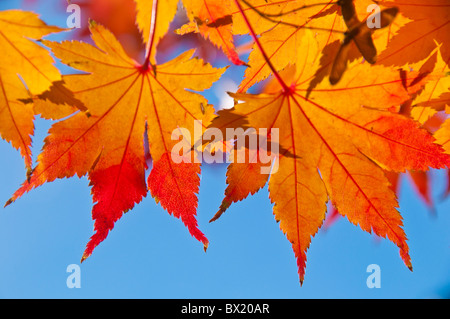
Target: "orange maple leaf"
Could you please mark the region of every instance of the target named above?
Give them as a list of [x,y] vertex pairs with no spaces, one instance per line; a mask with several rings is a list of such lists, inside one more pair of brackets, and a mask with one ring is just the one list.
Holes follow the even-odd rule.
[[[190,91],[201,91],[210,87],[223,73],[225,69],[216,69],[196,58],[191,58],[193,52],[189,51],[166,63],[159,65],[155,63],[152,49],[162,33],[156,31],[160,25],[164,31],[168,26],[167,17],[161,7],[155,6],[152,16],[152,28],[149,32],[148,50],[144,64],[139,64],[127,56],[123,48],[111,32],[92,21],[90,29],[96,46],[81,42],[44,42],[63,63],[88,73],[64,76],[63,81],[75,98],[83,102],[89,110],[90,118],[83,112],[75,113],[70,117],[53,124],[45,141],[45,145],[31,176],[13,196],[8,204],[32,189],[57,178],[88,175],[92,189],[94,205],[92,215],[95,222],[95,231],[86,248],[81,261],[90,256],[95,247],[104,240],[118,219],[146,196],[148,190],[167,211],[183,221],[192,235],[207,247],[208,241],[199,229],[195,218],[199,183],[200,163],[176,164],[170,160],[170,153],[175,143],[171,138],[172,132],[180,126],[193,131],[194,121],[199,120],[208,125],[212,118],[214,110],[201,95]],[[145,179],[146,162],[145,139],[147,139],[153,165],[147,183]]]
[[[328,199],[351,222],[358,225],[364,230],[389,239],[399,247],[401,256],[407,266],[412,269],[406,236],[402,228],[402,219],[396,208],[398,204],[396,198],[384,173],[384,169],[397,172],[408,170],[426,170],[430,167],[441,168],[450,166],[450,159],[427,131],[419,128],[419,124],[403,116],[387,111],[392,107],[409,99],[410,95],[420,89],[421,82],[412,84],[419,74],[411,70],[404,79],[400,72],[380,66],[372,66],[355,62],[351,64],[346,76],[337,86],[331,88],[325,79],[306,98],[309,83],[320,63],[319,46],[311,32],[305,32],[297,46],[303,49],[297,56],[293,72],[285,71],[290,77],[284,78],[271,68],[281,87],[276,93],[252,95],[243,93],[231,95],[239,102],[232,110],[221,112],[222,119],[218,118],[212,124],[227,122],[231,126],[245,118],[249,126],[256,128],[279,129],[280,144],[286,151],[279,154],[279,171],[270,176],[269,185],[270,199],[275,203],[274,210],[275,219],[280,222],[280,227],[291,243],[297,259],[300,281],[304,280],[307,250],[311,240],[323,223]],[[229,186],[219,214],[229,205],[229,201],[236,201],[259,189],[263,183],[254,183],[251,190],[238,187],[240,177],[229,174]],[[243,174],[257,174],[256,170],[241,168]],[[234,191],[241,192],[238,196],[229,196]],[[294,156],[285,156],[288,150]],[[230,121],[226,121],[227,115],[232,116]]]
[[395,0],[393,1],[383,1],[382,4],[388,6],[394,6],[398,7],[401,13],[411,21],[403,26],[392,38],[387,49],[380,54],[378,62],[387,65],[393,65],[402,66],[407,63],[416,63],[426,58],[435,49],[437,45],[441,45],[441,51],[443,59],[447,64],[450,63],[450,44],[447,37],[450,33],[450,3],[446,0]]

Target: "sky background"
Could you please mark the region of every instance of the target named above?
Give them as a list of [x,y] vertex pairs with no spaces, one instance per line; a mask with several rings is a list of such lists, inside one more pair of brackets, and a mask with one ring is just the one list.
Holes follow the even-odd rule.
[[[118,221],[108,237],[81,266],[81,288],[69,289],[66,284],[68,265],[79,263],[86,244],[93,232],[93,222],[91,218],[92,201],[87,179],[70,178],[47,184],[27,194],[6,209],[0,209],[0,298],[237,298],[450,298],[450,199],[439,200],[447,185],[445,171],[432,171],[434,185],[433,196],[436,201],[435,215],[431,214],[410,183],[408,177],[403,178],[399,202],[410,249],[414,271],[410,272],[400,258],[398,249],[392,242],[376,238],[341,218],[328,229],[322,229],[313,239],[307,254],[306,276],[302,288],[299,283],[295,258],[291,246],[275,222],[267,188],[241,202],[232,205],[220,219],[212,224],[208,222],[220,206],[225,188],[226,165],[203,165],[199,197],[198,224],[210,241],[208,252],[204,253],[202,244],[192,238],[180,220],[171,216],[158,205],[150,195]],[[6,202],[25,179],[25,171],[22,157],[7,143],[0,139],[0,201]],[[219,89],[223,84],[232,90],[242,73],[238,68],[230,67],[222,80],[207,92],[207,96],[215,106],[223,102]],[[47,23],[65,27],[67,14],[54,5],[55,1],[48,1],[47,6],[33,7]],[[381,267],[381,288],[368,289],[366,267],[375,263]],[[36,158],[50,124],[37,118],[33,149]],[[22,7],[20,1],[1,0],[0,10]],[[48,38],[58,40],[58,36]]]

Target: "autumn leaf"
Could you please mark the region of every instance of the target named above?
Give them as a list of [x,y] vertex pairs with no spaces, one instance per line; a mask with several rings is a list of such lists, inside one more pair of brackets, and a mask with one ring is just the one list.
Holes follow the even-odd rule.
[[[158,65],[154,62],[152,39],[144,64],[138,64],[127,55],[112,33],[93,21],[90,28],[96,47],[86,43],[74,41],[54,42],[44,42],[62,62],[86,73],[64,76],[63,81],[74,97],[85,105],[91,113],[89,117],[82,111],[53,124],[45,141],[45,145],[31,176],[13,196],[8,204],[34,188],[59,178],[87,175],[92,187],[92,196],[95,204],[92,211],[95,232],[86,247],[82,261],[89,257],[96,246],[104,240],[118,219],[146,196],[148,191],[169,213],[183,220],[192,235],[207,247],[208,241],[199,229],[195,218],[199,183],[200,164],[176,164],[170,160],[170,153],[176,142],[171,139],[172,131],[180,126],[192,130],[196,119],[207,125],[212,120],[214,110],[201,95],[190,91],[201,91],[208,88],[220,77],[224,70],[214,68],[199,59],[191,58],[193,52],[189,51],[166,63]],[[153,33],[161,22],[163,30],[168,24],[162,7],[156,6],[152,21],[156,24],[148,36],[156,41],[161,33]],[[147,182],[145,178],[146,162],[145,140],[147,139],[153,166]]]
[[[423,62],[408,65],[409,69],[418,71],[415,79],[411,81],[411,85],[415,85],[420,82],[423,85],[414,89],[415,93],[411,94],[411,98],[396,107],[389,108],[393,111],[412,118],[421,123],[423,128],[433,134],[441,125],[445,119],[438,112],[443,111],[448,101],[447,97],[450,78],[448,75],[448,68],[438,51],[437,47],[432,54]],[[431,213],[435,213],[434,201],[431,194],[434,183],[431,180],[430,172],[416,171],[411,171],[406,175],[409,175],[409,180],[419,196],[430,210]],[[397,197],[400,198],[400,190],[398,186],[402,177],[402,173],[384,171]],[[334,222],[339,214],[337,210],[333,208],[326,221],[326,227],[330,227]],[[272,80],[266,87],[265,85],[263,92],[272,92],[277,85],[276,81]],[[323,60],[321,57],[321,65]]]
[[[280,145],[295,155],[279,154],[279,170],[270,176],[269,185],[270,200],[275,203],[274,210],[275,219],[280,222],[280,227],[291,243],[297,259],[300,281],[304,280],[307,250],[311,240],[323,223],[328,199],[352,223],[360,226],[364,230],[389,239],[399,247],[401,256],[408,268],[412,267],[405,233],[402,228],[402,218],[396,208],[398,204],[396,198],[384,173],[384,169],[396,172],[408,170],[426,170],[430,167],[439,168],[449,167],[450,159],[429,133],[421,129],[417,123],[403,116],[390,112],[389,108],[409,99],[410,95],[420,89],[419,83],[411,83],[418,74],[410,71],[404,79],[399,71],[355,62],[351,64],[343,81],[331,88],[326,78],[307,96],[309,81],[319,66],[320,60],[319,45],[311,32],[305,32],[298,45],[304,50],[296,56],[295,73],[290,79],[284,79],[271,67],[279,82],[280,89],[275,93],[254,95],[242,93],[232,95],[239,103],[229,113],[234,119],[245,118],[251,127],[260,128],[279,129]],[[229,191],[237,187],[238,181],[229,178]],[[261,186],[256,184],[250,193]],[[221,116],[227,116],[226,110]]]
[[450,45],[448,39],[448,35],[450,32],[450,3],[446,0],[409,0],[407,1],[399,0],[393,1],[383,1],[382,4],[386,6],[394,6],[398,7],[401,13],[411,21],[402,27],[395,36],[392,37],[388,47],[379,57],[378,62],[389,66],[393,65],[402,66],[408,63],[417,63],[424,59],[436,48],[437,44],[441,46],[441,51],[444,61],[448,64],[450,60]]
[[31,137],[34,132],[34,113],[32,104],[24,104],[19,100],[29,98],[30,94],[37,95],[49,89],[53,82],[61,80],[60,71],[53,65],[54,62],[48,51],[33,40],[38,40],[49,34],[62,31],[60,28],[46,25],[35,13],[16,10],[0,11],[0,45],[2,49],[0,54],[3,61],[0,65],[0,134],[3,139],[11,143],[13,147],[19,150],[28,169],[32,167],[31,146]]

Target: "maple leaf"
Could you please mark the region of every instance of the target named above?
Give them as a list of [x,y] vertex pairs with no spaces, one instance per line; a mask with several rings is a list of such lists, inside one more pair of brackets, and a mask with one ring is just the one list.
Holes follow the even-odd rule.
[[450,32],[450,3],[446,0],[409,0],[407,1],[399,0],[393,1],[383,1],[382,4],[386,6],[396,6],[404,16],[412,20],[402,27],[391,40],[387,49],[379,55],[379,62],[389,66],[392,65],[402,66],[407,63],[416,63],[427,58],[430,53],[435,49],[437,44],[441,46],[442,57],[447,64],[450,62],[450,45],[448,39],[448,35]]
[[3,62],[0,66],[0,133],[2,138],[11,143],[13,147],[19,150],[25,161],[26,166],[29,170],[32,166],[31,149],[31,137],[34,132],[33,122],[34,118],[33,105],[20,102],[19,100],[29,98],[30,94],[41,94],[51,86],[53,82],[61,80],[61,75],[57,68],[53,65],[54,61],[47,50],[31,40],[38,40],[49,34],[62,31],[64,29],[46,25],[35,13],[16,10],[0,11],[0,34],[1,58]]
[[[170,160],[170,153],[176,142],[171,139],[172,131],[180,126],[193,131],[194,121],[199,120],[208,125],[212,118],[214,110],[201,95],[190,91],[201,91],[208,88],[220,77],[224,70],[214,68],[199,59],[191,58],[193,51],[185,52],[169,62],[159,65],[154,60],[153,48],[162,33],[158,29],[161,22],[161,28],[166,31],[168,18],[165,14],[165,2],[158,2],[153,8],[148,50],[144,64],[139,64],[129,58],[113,34],[93,21],[90,27],[95,46],[78,41],[44,42],[63,63],[87,73],[63,76],[63,81],[74,97],[88,108],[90,117],[81,111],[52,125],[32,175],[13,196],[8,204],[34,188],[59,178],[88,175],[94,203],[92,214],[95,232],[86,246],[82,261],[89,257],[96,246],[105,239],[117,220],[143,199],[149,191],[166,210],[183,221],[192,235],[207,247],[208,241],[199,229],[195,218],[199,183],[200,163],[176,164]],[[153,162],[153,167],[146,183],[145,175],[148,148]],[[148,147],[144,146],[147,139]]]
[[[444,168],[450,165],[449,144],[450,126],[444,111],[448,111],[448,46],[445,42],[449,18],[448,4],[440,0],[385,1],[383,29],[374,32],[365,27],[370,0],[311,1],[297,0],[183,0],[190,22],[176,31],[180,34],[197,33],[224,52],[233,64],[248,66],[238,92],[231,95],[236,103],[233,109],[219,112],[215,118],[213,108],[198,92],[208,88],[225,72],[193,57],[193,50],[163,64],[156,58],[157,48],[167,33],[178,8],[178,0],[122,0],[112,1],[98,0],[84,3],[92,9],[115,7],[113,14],[100,10],[96,11],[113,30],[91,21],[89,29],[94,45],[65,41],[61,43],[43,41],[63,63],[85,73],[60,77],[47,51],[26,38],[36,39],[60,29],[45,26],[34,18],[30,32],[42,32],[35,37],[26,32],[22,22],[26,14],[0,13],[0,39],[7,48],[5,57],[18,59],[21,69],[0,65],[0,114],[9,114],[10,118],[0,118],[0,134],[22,152],[29,170],[28,178],[9,200],[7,206],[32,189],[59,178],[87,176],[92,186],[94,231],[82,256],[83,262],[104,239],[122,215],[141,201],[149,192],[162,207],[184,223],[193,237],[208,247],[208,240],[198,227],[196,216],[201,164],[192,162],[197,144],[185,138],[191,151],[186,162],[175,163],[171,157],[174,144],[172,132],[184,129],[192,132],[200,120],[202,130],[212,126],[224,131],[230,128],[269,128],[271,138],[277,137],[278,155],[274,166],[259,161],[264,149],[244,149],[249,162],[230,164],[227,173],[227,187],[223,201],[212,221],[217,220],[230,206],[268,185],[275,218],[291,243],[297,260],[300,283],[304,280],[307,252],[312,238],[324,224],[327,208],[331,219],[341,214],[364,230],[389,239],[398,247],[404,263],[412,270],[411,260],[396,196],[400,176],[407,171],[424,200],[431,206],[429,168]],[[50,130],[36,166],[32,171],[29,149],[33,114],[56,121]],[[136,62],[114,33],[136,33],[137,29],[142,33],[137,46],[147,45],[143,63]],[[232,36],[249,34],[253,38],[248,65],[240,59]],[[270,77],[273,79],[262,94],[248,94],[249,87]],[[234,156],[237,150],[229,140],[203,149],[208,152],[223,145]],[[108,20],[123,12],[124,19],[116,24]],[[21,116],[13,116],[12,105],[20,106]],[[129,22],[135,7],[137,14],[135,24]],[[272,167],[276,167],[270,175],[261,173]],[[20,139],[11,137],[20,130]],[[34,71],[28,64],[38,65]],[[397,64],[399,69],[386,67]]]
[[[324,80],[307,96],[309,82],[320,64],[319,44],[311,33],[305,31],[297,46],[301,48],[292,67],[295,71],[286,73],[292,75],[288,80],[281,77],[272,65],[271,69],[281,88],[276,93],[252,95],[245,93],[231,94],[239,103],[231,110],[221,112],[222,117],[231,116],[229,121],[217,118],[212,124],[227,122],[231,126],[245,118],[251,127],[258,128],[279,129],[280,145],[295,156],[287,156],[282,151],[279,155],[279,170],[270,176],[269,185],[270,200],[275,203],[274,210],[275,219],[280,222],[280,227],[291,243],[297,259],[300,281],[304,280],[307,250],[311,240],[323,223],[328,199],[351,222],[360,226],[364,230],[389,239],[399,247],[401,257],[406,265],[412,269],[406,236],[402,228],[402,217],[395,207],[399,205],[383,171],[426,170],[430,167],[439,168],[449,167],[450,159],[427,131],[419,128],[419,124],[401,115],[391,113],[389,109],[407,100],[419,89],[422,82],[411,83],[417,76],[417,72],[410,71],[404,79],[399,71],[355,62],[351,64],[344,79],[333,88]],[[230,168],[226,196],[219,213],[232,201],[239,200],[261,188],[262,183],[256,183],[235,198],[229,196],[233,189],[238,189],[239,177],[249,173],[241,167],[242,175],[235,177],[230,173],[236,168]],[[267,57],[262,44],[255,40],[263,55]],[[267,59],[269,68],[272,62]]]

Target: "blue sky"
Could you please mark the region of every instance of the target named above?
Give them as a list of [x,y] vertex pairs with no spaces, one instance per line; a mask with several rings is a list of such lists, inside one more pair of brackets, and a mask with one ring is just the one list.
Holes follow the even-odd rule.
[[[296,262],[290,245],[274,219],[267,188],[241,202],[235,204],[216,222],[208,223],[220,205],[226,185],[225,181],[226,165],[204,166],[199,197],[198,221],[200,228],[210,240],[210,246],[206,254],[201,244],[191,237],[181,221],[169,215],[149,196],[119,221],[108,237],[81,266],[81,288],[69,289],[66,284],[68,264],[78,264],[86,244],[93,231],[91,215],[92,201],[87,179],[74,178],[54,181],[31,192],[6,209],[0,209],[0,298],[429,298],[450,297],[450,199],[436,203],[437,216],[432,216],[406,178],[402,184],[400,196],[400,206],[409,242],[414,271],[410,272],[402,262],[396,246],[387,240],[379,240],[341,218],[330,229],[322,230],[314,237],[307,255],[308,259],[304,285],[299,287]],[[23,161],[16,150],[4,141],[0,141],[0,200],[5,202],[24,180],[25,176]],[[46,22],[64,26],[65,20],[64,12],[55,12],[50,4],[48,8],[35,8]],[[369,274],[365,270],[372,263],[381,267],[381,288],[369,289],[365,282]],[[37,119],[33,151],[37,156],[50,123]],[[434,198],[438,199],[446,186],[444,171],[432,171],[435,182]],[[1,1],[0,9],[20,8],[19,1]],[[225,75],[232,78],[240,75],[231,67]],[[212,103],[219,103],[213,89],[209,93]]]

